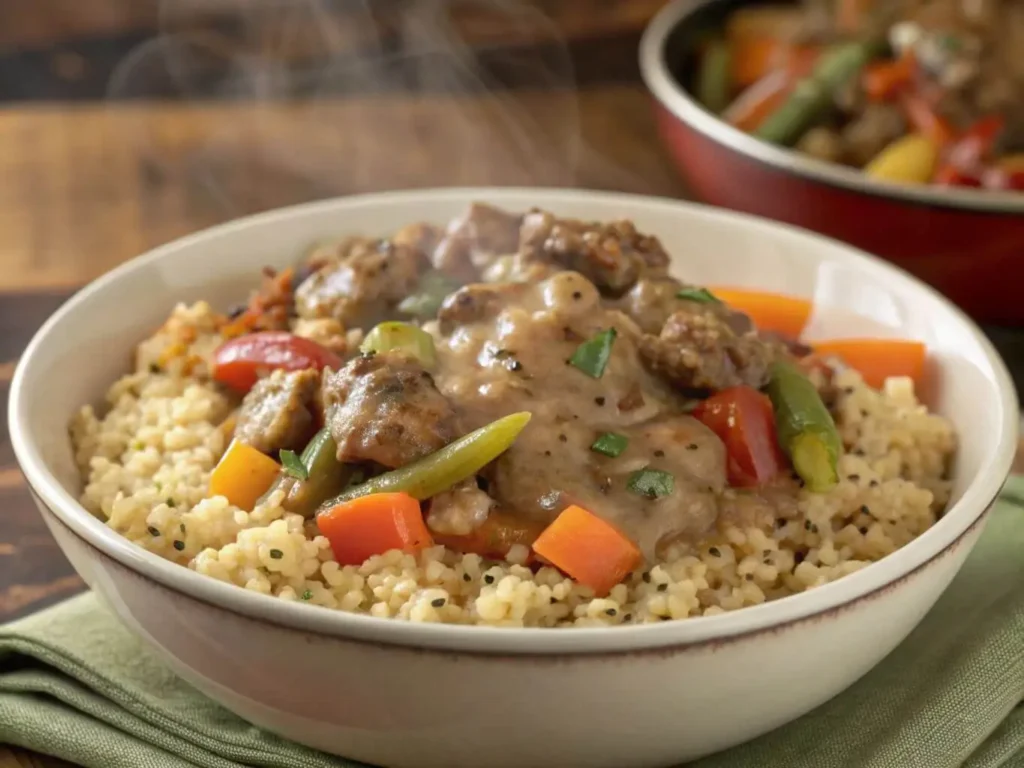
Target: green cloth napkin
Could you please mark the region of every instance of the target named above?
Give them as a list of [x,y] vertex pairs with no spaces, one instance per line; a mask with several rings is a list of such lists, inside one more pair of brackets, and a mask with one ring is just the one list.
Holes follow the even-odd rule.
[[[690,768],[953,768],[1024,768],[1024,633],[1024,476],[1010,480],[981,541],[945,595],[908,639],[867,676],[832,701],[791,724],[737,748],[693,763]],[[0,740],[93,768],[231,768],[257,766],[352,768],[356,763],[310,750],[261,731],[217,706],[172,674],[91,595],[84,595],[0,629]]]

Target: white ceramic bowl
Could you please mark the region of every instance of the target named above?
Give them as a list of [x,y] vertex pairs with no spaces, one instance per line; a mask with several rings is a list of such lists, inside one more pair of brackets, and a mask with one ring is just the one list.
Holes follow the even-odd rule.
[[[83,289],[49,320],[29,346],[12,383],[9,418],[14,449],[50,530],[81,575],[180,675],[241,716],[297,742],[385,766],[667,766],[733,745],[779,726],[834,696],[870,669],[909,633],[952,579],[981,532],[986,513],[1008,473],[1016,445],[1016,398],[1009,376],[992,346],[963,314],[930,289],[892,266],[821,237],[747,217],[664,200],[576,191],[475,189],[407,192],[333,200],[260,215],[186,237],[128,263]],[[895,554],[843,579],[797,596],[715,617],[613,629],[524,630],[408,624],[276,600],[207,578],[137,548],[85,512],[76,500],[80,485],[67,438],[67,421],[83,402],[100,402],[104,390],[126,368],[129,350],[179,302],[205,298],[223,306],[246,296],[264,264],[284,266],[310,241],[346,232],[383,235],[410,221],[447,221],[475,199],[517,210],[537,205],[574,218],[627,218],[660,238],[674,258],[674,272],[696,282],[743,284],[814,298],[816,308],[809,336],[876,334],[924,339],[931,349],[929,404],[954,421],[961,440],[952,506],[938,524]]]

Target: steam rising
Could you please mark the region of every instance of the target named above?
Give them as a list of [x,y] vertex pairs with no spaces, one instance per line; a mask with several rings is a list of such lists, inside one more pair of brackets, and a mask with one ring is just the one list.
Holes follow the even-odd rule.
[[[476,0],[454,3],[441,0],[409,0],[399,3],[316,0],[164,0],[159,35],[135,49],[117,68],[108,87],[111,99],[176,99],[164,108],[184,110],[183,133],[172,144],[186,147],[182,156],[168,156],[168,141],[145,124],[123,141],[142,142],[149,155],[166,168],[183,165],[205,199],[225,217],[304,200],[370,190],[464,184],[527,184],[573,186],[584,152],[572,61],[555,25],[537,9],[516,0]],[[473,49],[452,19],[456,7],[486,19],[497,40],[486,50],[487,68],[480,67],[480,44]],[[528,82],[548,96],[526,95],[503,88],[503,77]],[[530,46],[502,46],[501,40],[530,40]]]

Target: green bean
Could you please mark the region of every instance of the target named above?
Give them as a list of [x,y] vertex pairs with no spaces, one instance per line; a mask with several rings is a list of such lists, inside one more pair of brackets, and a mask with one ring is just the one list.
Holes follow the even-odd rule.
[[884,50],[884,43],[873,41],[847,43],[836,46],[824,53],[811,74],[797,83],[791,94],[781,106],[764,120],[754,133],[760,139],[789,147],[796,143],[810,127],[832,107],[836,93],[855,77],[867,64]]
[[772,365],[767,391],[774,409],[777,435],[781,446],[790,458],[797,473],[810,491],[819,493],[829,491],[838,481],[837,464],[842,445],[838,431],[830,414],[813,384],[799,369],[789,362],[777,362]]
[[374,352],[403,351],[415,358],[427,368],[432,368],[436,361],[436,353],[433,338],[425,331],[415,325],[397,321],[389,321],[378,324],[367,335],[360,347],[362,352]]
[[701,61],[697,83],[697,93],[700,103],[713,114],[719,114],[728,106],[730,91],[731,51],[727,43],[723,41],[717,40],[710,44]]
[[339,463],[336,458],[337,446],[327,427],[323,427],[308,443],[301,456],[301,462],[305,470],[306,478],[300,479],[288,474],[284,474],[278,478],[264,497],[280,489],[286,490],[282,505],[286,510],[308,518],[314,515],[319,505],[325,500],[343,491],[353,479],[355,471],[353,467]]
[[446,297],[459,286],[439,271],[430,271],[424,275],[415,291],[409,295],[398,304],[397,309],[403,314],[422,319],[432,318],[436,316]]
[[519,412],[504,417],[462,437],[441,449],[410,464],[377,476],[359,485],[352,487],[320,506],[321,512],[343,502],[369,494],[403,492],[419,500],[425,500],[473,476],[510,447],[532,417],[529,412]]

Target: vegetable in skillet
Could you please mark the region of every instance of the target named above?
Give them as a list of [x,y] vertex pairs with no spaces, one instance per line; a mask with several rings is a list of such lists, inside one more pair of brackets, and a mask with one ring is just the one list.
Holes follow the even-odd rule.
[[509,448],[531,419],[530,412],[520,412],[506,416],[460,438],[441,449],[414,462],[377,476],[348,489],[321,506],[321,511],[352,499],[372,494],[401,492],[406,493],[419,500],[425,500],[474,475]]
[[810,75],[797,83],[791,95],[776,112],[768,116],[755,132],[757,137],[769,142],[789,146],[795,143],[832,105],[834,94],[859,74],[867,63],[878,54],[884,44],[875,41],[841,44],[825,52]]
[[705,108],[714,114],[720,114],[729,103],[731,56],[728,44],[723,41],[712,41],[701,61],[697,84],[698,98]]
[[838,431],[831,416],[811,381],[792,363],[779,361],[772,364],[767,390],[775,415],[776,432],[780,446],[789,457],[795,470],[810,491],[820,493],[830,490],[838,481],[837,464],[842,446]]
[[865,167],[864,171],[870,177],[886,181],[923,184],[931,181],[939,155],[939,147],[928,137],[918,134],[910,134],[900,138],[887,147]]

